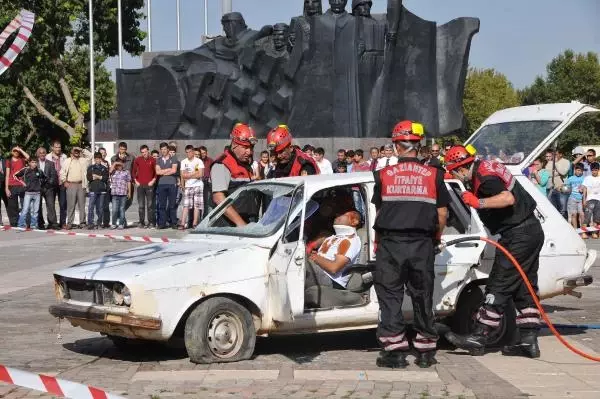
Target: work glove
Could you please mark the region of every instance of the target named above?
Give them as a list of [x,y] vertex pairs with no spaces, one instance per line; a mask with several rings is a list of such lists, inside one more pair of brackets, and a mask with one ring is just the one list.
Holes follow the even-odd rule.
[[479,198],[477,197],[472,193],[468,191],[462,193],[462,199],[465,204],[473,208],[478,209],[479,209],[480,205]]

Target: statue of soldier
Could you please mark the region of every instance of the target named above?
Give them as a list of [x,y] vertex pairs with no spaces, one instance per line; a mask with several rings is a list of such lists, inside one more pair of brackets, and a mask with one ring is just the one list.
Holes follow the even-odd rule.
[[296,89],[294,93],[293,108],[288,123],[293,130],[306,137],[329,136],[360,137],[362,128],[359,103],[357,49],[358,45],[355,18],[345,10],[348,0],[329,0],[330,8],[325,14],[313,17],[310,34],[315,40],[310,39],[308,54],[302,61],[296,80]]
[[[372,0],[353,0],[352,5],[352,13],[356,18],[358,41],[358,61],[359,79],[358,78],[361,107],[362,110],[367,110],[375,83],[383,67],[386,26],[386,21],[380,18],[376,19],[371,14]],[[363,134],[367,131],[367,118],[362,118]]]

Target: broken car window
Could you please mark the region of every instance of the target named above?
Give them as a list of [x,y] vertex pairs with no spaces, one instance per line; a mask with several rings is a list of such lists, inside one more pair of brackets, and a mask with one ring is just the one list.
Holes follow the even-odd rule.
[[[250,184],[237,190],[207,216],[192,233],[201,234],[217,234],[253,237],[265,237],[274,234],[284,223],[289,210],[295,186],[286,184],[265,183]],[[231,224],[224,214],[229,206],[233,206],[248,224],[244,226],[238,227]]]

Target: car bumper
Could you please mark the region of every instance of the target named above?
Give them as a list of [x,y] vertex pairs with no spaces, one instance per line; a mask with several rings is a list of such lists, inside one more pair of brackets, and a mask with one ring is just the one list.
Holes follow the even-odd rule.
[[590,275],[579,275],[579,276],[567,278],[563,280],[563,287],[566,289],[573,289],[579,287],[590,285],[593,281],[593,277]]
[[66,303],[49,306],[49,313],[55,317],[88,321],[102,324],[132,327],[137,329],[160,330],[162,323],[160,319],[148,317],[142,317],[129,314],[123,314],[113,313],[104,309],[99,308],[92,306],[77,305]]

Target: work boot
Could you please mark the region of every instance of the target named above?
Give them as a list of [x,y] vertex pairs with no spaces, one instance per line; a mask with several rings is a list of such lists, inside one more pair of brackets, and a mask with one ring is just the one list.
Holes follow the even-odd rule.
[[511,345],[507,345],[502,348],[502,354],[506,356],[525,356],[531,358],[540,358],[540,351],[538,343],[537,336],[538,332],[534,329],[522,329],[520,333],[520,338],[518,342]]
[[426,352],[418,352],[415,362],[416,365],[421,368],[428,368],[432,366],[433,365],[437,364],[437,360],[435,358],[436,351],[430,351]]
[[449,342],[458,348],[467,350],[472,356],[482,356],[485,352],[485,347],[488,341],[488,335],[493,330],[489,327],[480,323],[476,323],[474,331],[470,334],[466,335],[460,335],[453,332],[448,332],[445,336]]
[[396,368],[400,369],[408,366],[408,362],[406,361],[406,357],[407,353],[399,351],[380,351],[379,357],[377,358],[376,363],[377,367]]

